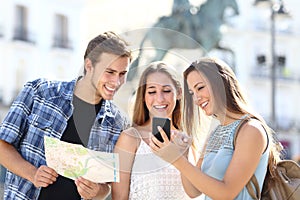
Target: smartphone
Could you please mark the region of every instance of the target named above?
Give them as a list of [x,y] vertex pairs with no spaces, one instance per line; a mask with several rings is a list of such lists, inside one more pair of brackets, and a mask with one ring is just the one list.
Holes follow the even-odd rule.
[[167,118],[153,117],[152,122],[152,133],[159,141],[163,142],[163,139],[157,127],[158,126],[159,126],[163,129],[167,136],[170,141],[170,119]]

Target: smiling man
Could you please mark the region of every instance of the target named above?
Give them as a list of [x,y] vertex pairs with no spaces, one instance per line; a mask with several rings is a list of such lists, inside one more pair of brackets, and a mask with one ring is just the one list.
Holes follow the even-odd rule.
[[70,82],[48,81],[41,78],[27,83],[12,105],[0,128],[0,163],[8,169],[5,184],[4,199],[30,199],[49,200],[70,199],[74,200],[104,198],[109,192],[109,184],[94,183],[81,177],[74,181],[58,175],[56,171],[48,167],[46,163],[43,139],[45,135],[76,144],[81,144],[90,149],[105,152],[112,152],[121,131],[128,127],[129,122],[112,101],[114,95],[125,81],[128,67],[131,60],[131,53],[126,42],[113,32],[106,32],[89,41],[84,57],[84,75]]

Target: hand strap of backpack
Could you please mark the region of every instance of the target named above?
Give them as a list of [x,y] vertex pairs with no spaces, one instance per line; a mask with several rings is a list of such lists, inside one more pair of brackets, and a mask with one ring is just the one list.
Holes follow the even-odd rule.
[[[255,199],[259,200],[261,197],[261,195],[259,185],[257,180],[255,176],[255,174],[253,174],[253,175],[246,185],[248,192],[253,199]],[[238,134],[239,131],[244,124],[248,122],[251,118],[247,116],[241,120],[235,131],[234,136],[233,144],[233,148],[235,148],[236,141]],[[256,191],[256,195],[254,190],[254,188],[253,190],[252,183],[255,188]]]

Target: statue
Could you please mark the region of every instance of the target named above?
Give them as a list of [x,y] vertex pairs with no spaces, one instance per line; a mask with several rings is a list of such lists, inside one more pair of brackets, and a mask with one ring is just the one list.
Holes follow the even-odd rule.
[[163,60],[164,57],[169,49],[177,48],[180,49],[193,49],[198,47],[192,42],[187,42],[180,39],[184,35],[193,39],[199,44],[208,52],[217,48],[229,51],[232,51],[225,47],[221,47],[219,44],[222,36],[220,28],[226,22],[224,17],[225,9],[228,8],[232,8],[234,16],[239,14],[238,6],[235,0],[206,0],[206,2],[197,7],[191,6],[188,0],[174,0],[172,10],[171,16],[166,16],[160,17],[158,21],[145,35],[140,45],[140,50],[138,56],[131,65],[129,71],[127,78],[128,81],[132,80],[137,71],[137,68],[139,64],[139,59],[141,58],[145,41],[151,41],[152,47],[157,48],[156,54],[152,61],[159,60]]
[[[172,12],[171,17],[174,21],[170,21],[170,23],[174,23],[173,25],[175,25],[178,32],[179,29],[181,31],[179,32],[184,32],[185,34],[193,37],[194,36],[193,34],[195,31],[192,23],[190,23],[189,19],[192,19],[192,15],[191,11],[192,7],[189,1],[190,0],[173,0]],[[173,30],[176,30],[172,27],[169,27]],[[164,23],[165,23],[169,21],[165,21]],[[170,26],[172,24],[169,24],[169,25]],[[163,18],[159,19],[162,20],[162,19]]]
[[173,0],[172,13],[172,15],[175,15],[183,13],[190,10],[191,6],[189,2],[189,0]]

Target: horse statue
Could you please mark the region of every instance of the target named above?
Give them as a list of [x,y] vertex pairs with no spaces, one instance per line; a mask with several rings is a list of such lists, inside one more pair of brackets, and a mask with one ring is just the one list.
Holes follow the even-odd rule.
[[[170,49],[193,49],[201,47],[206,51],[205,53],[217,48],[218,49],[231,50],[222,46],[219,43],[222,36],[220,28],[226,22],[225,15],[226,8],[231,8],[233,15],[239,15],[239,9],[235,0],[206,0],[206,2],[197,7],[190,5],[188,10],[186,2],[189,0],[184,0],[185,4],[185,9],[179,10],[180,6],[174,4],[177,2],[184,2],[181,0],[174,0],[172,14],[169,16],[164,16],[160,17],[156,24],[147,31],[139,46],[139,56],[134,60],[129,69],[127,80],[130,81],[134,78],[138,68],[140,59],[144,50],[148,48],[145,44],[146,41],[151,42],[151,48],[156,49],[155,56],[151,61],[162,60]],[[188,40],[181,40],[185,37],[190,39]]]

